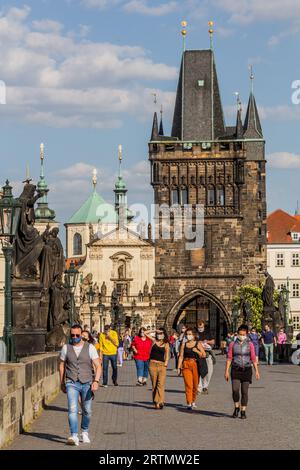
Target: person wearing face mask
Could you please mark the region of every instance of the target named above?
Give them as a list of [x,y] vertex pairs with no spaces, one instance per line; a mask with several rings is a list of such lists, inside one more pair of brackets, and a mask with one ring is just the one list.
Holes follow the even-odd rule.
[[175,368],[174,370],[178,371],[178,364],[180,351],[181,345],[187,341],[186,338],[186,332],[187,328],[186,325],[182,324],[179,327],[179,335],[175,343]]
[[152,346],[152,341],[147,335],[147,330],[142,327],[139,331],[137,336],[135,336],[131,345],[131,348],[133,352],[133,357],[136,365],[137,375],[137,386],[145,386],[147,382],[149,371],[149,363],[150,353]]
[[[256,379],[259,380],[260,376],[258,368],[254,345],[248,337],[248,325],[241,325],[238,329],[238,334],[237,338],[234,342],[230,343],[227,358],[225,373],[225,380],[229,381],[229,374],[231,368],[232,391],[232,395],[235,407],[233,415],[233,418],[237,418],[241,412],[240,419],[246,419],[246,409],[248,402],[248,392],[249,386],[252,382],[252,364],[255,371]],[[240,391],[241,393],[241,402],[240,399]]]
[[206,358],[206,354],[201,342],[196,340],[197,334],[192,328],[188,328],[186,332],[186,342],[181,345],[178,366],[178,376],[183,375],[185,386],[185,390],[186,396],[187,406],[189,410],[196,408],[196,398],[198,390],[199,379],[198,366],[198,358]]
[[161,328],[156,331],[155,338],[151,337],[151,332],[147,333],[148,338],[152,339],[152,346],[150,356],[149,371],[152,383],[152,396],[155,409],[162,409],[164,405],[165,397],[165,382],[166,378],[167,366],[169,361],[170,351],[168,340],[168,336],[165,329]]
[[209,329],[205,327],[205,321],[201,319],[197,322],[198,339],[202,344],[203,347],[206,352],[206,358],[208,373],[204,378],[200,377],[199,385],[198,389],[199,393],[208,394],[208,389],[213,373],[213,366],[215,362],[215,357],[213,352],[213,348],[215,344],[215,341]]
[[59,370],[61,386],[61,390],[67,394],[68,402],[68,416],[71,435],[67,440],[68,445],[79,446],[78,427],[78,413],[79,395],[81,398],[82,413],[81,430],[81,439],[83,443],[90,443],[89,432],[93,394],[98,388],[101,372],[101,363],[96,348],[87,341],[82,341],[82,330],[81,326],[76,324],[72,326],[70,332],[71,344],[65,344],[61,350]]

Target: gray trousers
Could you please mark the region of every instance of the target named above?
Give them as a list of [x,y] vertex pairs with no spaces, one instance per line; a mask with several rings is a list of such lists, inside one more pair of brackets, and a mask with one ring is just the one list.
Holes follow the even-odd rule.
[[200,393],[203,389],[204,388],[208,388],[213,374],[213,363],[211,355],[208,355],[210,356],[206,359],[208,368],[208,374],[203,378],[200,377],[199,385],[198,390]]

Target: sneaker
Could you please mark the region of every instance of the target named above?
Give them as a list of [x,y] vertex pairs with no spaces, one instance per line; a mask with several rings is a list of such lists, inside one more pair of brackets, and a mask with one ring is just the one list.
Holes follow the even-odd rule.
[[196,403],[194,401],[191,406],[192,406],[193,409],[196,409],[197,407]]
[[102,387],[107,388],[108,388],[108,385],[107,384],[103,384]]
[[144,386],[148,385],[147,384],[147,382],[145,381],[141,384]]
[[137,381],[136,385],[139,386],[143,386],[143,383],[139,381]]
[[79,439],[77,434],[73,434],[68,438],[67,445],[74,446],[79,446]]
[[89,436],[87,431],[83,431],[81,434],[81,441],[86,444],[89,444],[91,442],[89,438]]

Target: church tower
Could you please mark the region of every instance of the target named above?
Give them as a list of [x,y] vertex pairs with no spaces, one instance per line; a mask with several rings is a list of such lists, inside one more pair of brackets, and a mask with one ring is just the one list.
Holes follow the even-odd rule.
[[162,231],[164,220],[162,212],[158,211],[156,219],[156,270],[155,277],[157,305],[160,312],[159,323],[169,329],[177,327],[180,322],[195,326],[197,319],[205,318],[215,336],[218,344],[223,336],[231,327],[231,317],[234,295],[242,284],[258,284],[266,267],[266,221],[265,142],[253,90],[253,76],[251,72],[251,90],[245,119],[243,124],[240,103],[238,99],[236,126],[227,127],[225,123],[213,49],[205,50],[188,50],[183,53],[177,91],[171,136],[161,135],[156,112],[153,120],[152,133],[149,145],[149,158],[151,165],[151,182],[154,192],[155,205],[180,206],[182,213],[187,204],[191,209],[193,228],[196,222],[197,205],[203,205],[204,217],[204,244],[187,249],[187,241],[184,236],[180,238],[174,234],[174,221],[177,216],[171,217],[170,237],[163,236]]

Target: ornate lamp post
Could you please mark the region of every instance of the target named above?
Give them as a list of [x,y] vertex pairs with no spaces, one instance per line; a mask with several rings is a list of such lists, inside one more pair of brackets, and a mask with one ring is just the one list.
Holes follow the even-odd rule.
[[90,333],[92,333],[92,332],[93,324],[92,326],[93,306],[95,297],[95,293],[91,285],[90,288],[88,292],[88,301],[90,308]]
[[13,331],[13,321],[11,285],[12,279],[12,267],[13,245],[20,217],[22,206],[21,202],[13,197],[12,193],[12,189],[7,179],[6,184],[3,188],[3,196],[0,200],[0,237],[2,240],[2,247],[5,260],[5,315],[4,338],[7,350],[7,361],[12,362],[16,361],[15,354]]
[[103,322],[105,311],[105,306],[104,304],[100,302],[98,305],[98,307],[100,318],[100,333],[103,332],[104,328],[104,326]]
[[75,320],[75,303],[74,296],[77,283],[79,275],[79,271],[78,271],[75,266],[75,262],[71,261],[69,269],[65,270],[65,279],[66,285],[70,293],[71,301],[71,305],[69,321],[71,327],[72,326]]

